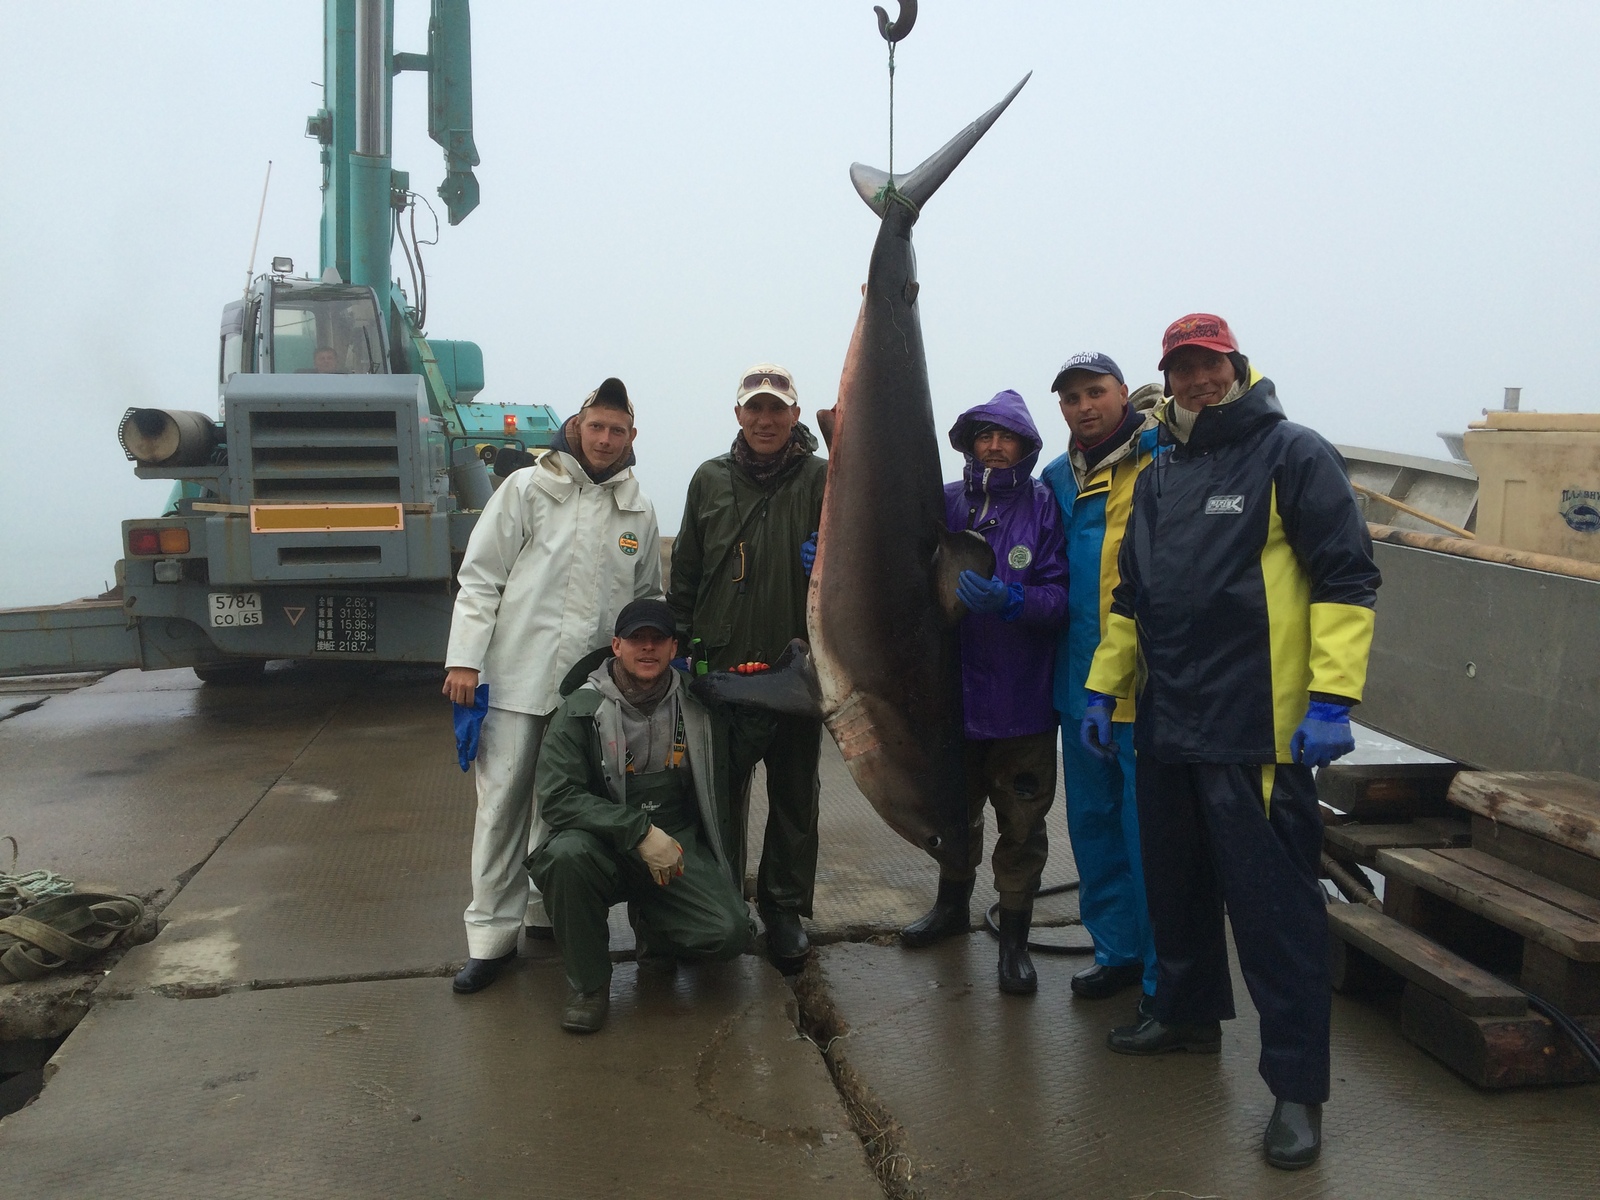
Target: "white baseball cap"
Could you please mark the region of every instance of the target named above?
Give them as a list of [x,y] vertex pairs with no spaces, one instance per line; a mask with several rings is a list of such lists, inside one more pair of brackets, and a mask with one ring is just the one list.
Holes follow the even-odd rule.
[[743,373],[736,395],[736,404],[741,406],[754,396],[763,395],[773,395],[789,405],[798,405],[799,399],[792,375],[785,367],[771,363],[758,363]]

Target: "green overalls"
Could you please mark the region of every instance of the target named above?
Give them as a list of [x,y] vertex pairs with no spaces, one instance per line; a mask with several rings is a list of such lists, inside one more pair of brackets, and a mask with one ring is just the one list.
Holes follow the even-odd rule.
[[650,821],[681,843],[684,873],[658,886],[636,851],[619,852],[596,835],[575,828],[556,833],[543,844],[530,862],[530,871],[541,890],[573,988],[589,993],[607,985],[613,968],[609,957],[608,912],[613,904],[629,902],[641,953],[692,960],[728,960],[746,951],[750,937],[749,917],[743,901],[718,863],[701,829],[692,774],[685,759],[678,767],[627,776],[624,791],[626,807],[648,813]]

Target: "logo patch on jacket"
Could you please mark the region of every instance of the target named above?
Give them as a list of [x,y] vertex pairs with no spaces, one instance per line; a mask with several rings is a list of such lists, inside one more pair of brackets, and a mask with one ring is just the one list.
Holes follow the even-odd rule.
[[1009,551],[1007,561],[1011,568],[1021,570],[1030,565],[1033,556],[1030,549],[1026,545],[1018,544]]
[[635,532],[627,531],[620,535],[618,542],[619,547],[625,555],[631,556],[637,553],[639,546],[639,542]]
[[1218,495],[1207,498],[1205,509],[1205,515],[1228,514],[1242,514],[1244,510],[1244,497],[1240,495]]

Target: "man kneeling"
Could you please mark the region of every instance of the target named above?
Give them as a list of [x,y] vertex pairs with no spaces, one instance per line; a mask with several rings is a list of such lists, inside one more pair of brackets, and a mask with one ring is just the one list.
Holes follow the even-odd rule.
[[676,654],[675,619],[664,601],[641,599],[625,605],[616,622],[611,653],[562,703],[549,725],[535,773],[549,834],[527,859],[528,870],[542,892],[570,986],[561,1026],[574,1033],[600,1030],[609,1006],[608,910],[626,901],[636,937],[639,969],[671,972],[679,959],[722,961],[746,951],[754,933],[729,854],[728,732],[726,719],[689,695],[684,677],[669,664]]

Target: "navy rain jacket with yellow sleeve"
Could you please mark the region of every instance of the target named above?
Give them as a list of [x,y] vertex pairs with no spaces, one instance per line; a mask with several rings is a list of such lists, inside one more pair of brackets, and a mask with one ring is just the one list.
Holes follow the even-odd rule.
[[[1138,684],[1137,750],[1168,763],[1292,763],[1289,741],[1313,696],[1357,704],[1363,695],[1379,577],[1366,527],[1337,451],[1316,432],[1286,420],[1271,382],[1252,369],[1248,389],[1234,401],[1201,409],[1186,441],[1159,455],[1137,479],[1106,630],[1087,679],[1089,690],[1127,698]],[[1174,442],[1170,399],[1160,409],[1163,442]]]

